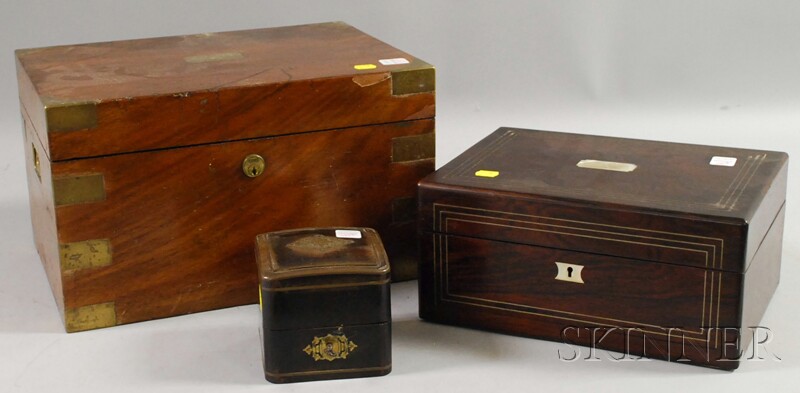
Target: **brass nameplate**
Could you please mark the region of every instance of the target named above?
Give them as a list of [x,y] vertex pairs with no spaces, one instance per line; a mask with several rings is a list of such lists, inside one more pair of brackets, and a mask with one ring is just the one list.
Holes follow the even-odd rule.
[[244,57],[242,53],[236,52],[226,52],[224,53],[211,54],[205,55],[201,55],[185,57],[184,61],[191,64],[213,62],[226,61],[243,59]]
[[98,124],[98,120],[96,103],[92,102],[84,102],[82,103],[73,103],[62,105],[46,106],[45,111],[48,132],[75,131],[96,128]]
[[104,177],[101,173],[80,175],[64,176],[53,179],[53,187],[54,201],[56,206],[96,202],[102,201],[106,199]]
[[111,244],[109,239],[94,239],[87,241],[59,244],[60,252],[60,261],[62,271],[69,271],[106,266],[112,264],[112,259]]
[[97,304],[71,309],[67,309],[65,313],[65,324],[67,332],[75,332],[114,326],[116,325],[116,311],[114,302],[109,302],[105,303]]
[[560,262],[554,262],[557,266],[558,271],[557,275],[554,279],[558,280],[583,284],[584,282],[581,275],[583,270],[584,266],[580,265],[566,263]]
[[351,341],[343,334],[339,335],[328,334],[324,337],[317,337],[315,336],[311,344],[306,346],[303,351],[312,357],[316,361],[324,360],[331,361],[339,359],[345,359],[358,347],[355,343]]
[[392,153],[391,162],[395,163],[431,159],[435,158],[435,133],[429,133],[425,134],[397,137],[392,139]]
[[631,172],[637,168],[637,165],[629,163],[625,163],[587,159],[579,161],[576,165],[582,168],[605,170],[609,171],[624,172]]
[[427,68],[400,70],[391,72],[392,82],[392,95],[398,96],[399,95],[426,93],[435,91],[435,69],[431,66]]

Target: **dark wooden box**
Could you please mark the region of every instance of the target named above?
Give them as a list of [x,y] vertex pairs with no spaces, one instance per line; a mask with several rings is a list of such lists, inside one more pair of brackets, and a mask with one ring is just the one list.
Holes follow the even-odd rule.
[[381,241],[375,230],[364,228],[316,228],[284,231],[259,235],[256,239],[256,253],[261,282],[259,287],[263,320],[264,367],[266,379],[277,383],[387,375],[391,370],[390,267]]
[[339,225],[373,227],[381,233],[393,262],[396,280],[416,276],[416,183],[434,170],[434,69],[430,65],[340,22],[310,25],[21,50],[16,52],[34,239],[68,332],[77,331],[257,302],[256,281],[252,241],[256,234],[291,228]]
[[[758,324],[779,281],[788,157],[783,153],[505,128],[501,128],[422,181],[419,186],[422,256],[420,268],[420,316],[427,320],[615,350],[630,358],[645,356],[733,370],[753,338],[750,328]],[[568,358],[577,354],[570,347],[564,347]]]

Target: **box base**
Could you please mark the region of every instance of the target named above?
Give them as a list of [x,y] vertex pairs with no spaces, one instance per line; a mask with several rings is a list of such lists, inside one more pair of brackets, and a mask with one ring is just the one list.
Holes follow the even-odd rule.
[[373,324],[275,331],[267,329],[264,333],[264,369],[266,380],[275,383],[284,383],[336,379],[369,377],[387,375],[391,370],[391,322]]

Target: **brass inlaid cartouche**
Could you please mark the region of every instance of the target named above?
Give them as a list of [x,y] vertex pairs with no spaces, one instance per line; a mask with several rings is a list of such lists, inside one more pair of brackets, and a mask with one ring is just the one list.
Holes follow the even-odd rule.
[[317,337],[315,336],[311,344],[306,346],[303,351],[314,358],[315,361],[325,360],[332,361],[339,359],[346,359],[358,346],[344,335],[337,335],[329,334],[323,337]]

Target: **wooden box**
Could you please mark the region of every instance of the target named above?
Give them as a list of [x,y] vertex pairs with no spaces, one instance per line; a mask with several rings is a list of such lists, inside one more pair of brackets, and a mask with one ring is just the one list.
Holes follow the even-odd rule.
[[277,383],[387,375],[391,370],[390,267],[380,238],[374,230],[365,228],[315,228],[276,232],[259,235],[256,239],[256,252],[261,282],[259,287],[263,320],[264,367],[266,379]]
[[422,256],[420,271],[420,316],[427,320],[564,342],[559,354],[570,360],[598,357],[574,344],[617,351],[616,359],[645,356],[733,370],[753,339],[751,328],[757,326],[779,281],[788,156],[784,153],[501,128],[425,179],[419,186]]
[[68,331],[78,331],[257,302],[253,241],[256,234],[291,228],[339,225],[372,227],[379,231],[395,264],[396,279],[408,279],[416,274],[416,183],[434,169],[434,69],[430,65],[340,22],[311,25],[20,50],[16,55],[25,139],[30,202],[35,241]]

